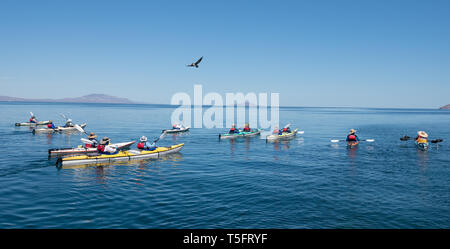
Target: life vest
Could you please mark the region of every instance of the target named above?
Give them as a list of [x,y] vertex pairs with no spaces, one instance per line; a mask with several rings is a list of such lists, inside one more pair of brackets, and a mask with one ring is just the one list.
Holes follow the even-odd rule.
[[53,128],[53,124],[47,124],[48,129],[49,128]]
[[251,129],[249,127],[245,127],[243,130],[243,131],[248,132],[250,132]]
[[85,144],[85,148],[92,148],[91,144]]
[[416,141],[419,143],[427,143],[427,138],[426,138],[419,136]]
[[280,130],[279,129],[275,129],[273,132],[273,134],[278,133],[279,133]]
[[234,133],[236,130],[235,128],[230,128],[230,133]]
[[356,141],[356,135],[348,135],[347,139],[350,141]]
[[97,149],[99,152],[104,152],[105,150],[105,145],[99,145],[98,144]]
[[30,118],[29,122],[32,123],[36,123],[36,121],[32,118]]
[[287,132],[287,128],[283,128],[283,132]]
[[145,147],[145,143],[141,142],[137,144],[137,148],[140,149],[144,149]]

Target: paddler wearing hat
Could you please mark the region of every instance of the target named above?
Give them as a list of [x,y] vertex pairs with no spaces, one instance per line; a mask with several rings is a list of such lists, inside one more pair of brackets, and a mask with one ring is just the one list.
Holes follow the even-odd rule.
[[100,143],[96,140],[97,136],[94,132],[90,132],[89,136],[88,134],[88,139],[93,143],[91,144],[85,144],[85,147],[88,148],[94,147],[94,148]]
[[424,131],[418,131],[418,134],[415,140],[416,140],[417,143],[427,143],[428,134]]
[[347,143],[349,141],[359,141],[359,139],[357,135],[356,134],[356,130],[352,129],[351,129],[346,139]]
[[110,145],[110,139],[108,137],[104,137],[99,143],[99,145],[97,147],[98,152],[102,153],[103,154],[114,154],[118,152],[116,148]]

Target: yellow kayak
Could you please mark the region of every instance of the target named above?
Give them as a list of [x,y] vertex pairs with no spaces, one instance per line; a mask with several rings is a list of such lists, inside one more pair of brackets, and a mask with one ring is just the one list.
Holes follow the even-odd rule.
[[119,151],[118,153],[110,155],[111,154],[102,154],[98,156],[86,156],[88,155],[66,157],[58,159],[58,165],[66,166],[67,165],[92,164],[107,162],[118,161],[125,161],[137,159],[155,158],[159,158],[161,156],[173,153],[179,152],[185,144],[183,142],[182,144],[174,145],[170,147],[157,147],[154,151],[140,150],[135,150]]

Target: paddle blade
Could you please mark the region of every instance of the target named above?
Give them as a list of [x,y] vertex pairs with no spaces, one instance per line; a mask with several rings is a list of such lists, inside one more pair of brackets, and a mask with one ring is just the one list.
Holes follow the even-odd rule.
[[33,116],[34,116],[33,112],[30,111],[30,115]]
[[83,138],[79,139],[84,143],[91,144],[95,143],[94,142],[88,139]]
[[406,141],[410,139],[410,137],[409,136],[405,136],[399,139],[402,141]]
[[283,128],[287,128],[290,127],[291,124],[289,123]]
[[304,131],[299,131],[296,133],[300,134],[304,134]]
[[82,129],[84,128],[82,128],[77,124],[75,124],[74,127],[79,131],[83,133],[87,133]]
[[341,141],[340,140],[331,140],[332,143],[336,143]]
[[374,142],[376,140],[372,139],[367,139],[364,141],[369,142]]

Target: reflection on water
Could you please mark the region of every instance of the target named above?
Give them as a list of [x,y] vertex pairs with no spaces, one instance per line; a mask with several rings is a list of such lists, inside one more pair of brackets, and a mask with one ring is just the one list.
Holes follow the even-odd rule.
[[359,148],[360,145],[358,145],[354,147],[348,147],[347,145],[347,149],[348,155],[351,160],[352,163],[357,156],[357,152]]
[[186,136],[190,134],[190,132],[188,131],[186,132],[178,133],[174,133],[169,135],[171,139],[171,140],[173,143],[177,143],[179,139]]

